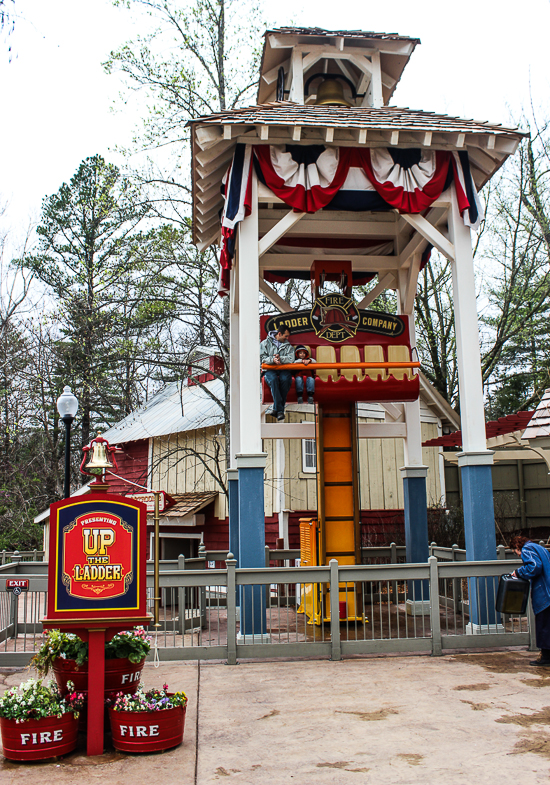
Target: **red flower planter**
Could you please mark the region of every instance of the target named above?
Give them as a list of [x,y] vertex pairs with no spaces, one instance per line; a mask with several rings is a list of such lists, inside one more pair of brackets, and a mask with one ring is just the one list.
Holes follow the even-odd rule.
[[[134,693],[139,684],[141,675],[144,665],[144,660],[136,665],[125,658],[105,659],[105,695],[115,692]],[[67,684],[69,680],[74,683],[76,691],[87,696],[88,688],[88,661],[78,667],[75,661],[61,658],[57,658],[53,664],[53,669],[58,686],[63,694],[68,693]]]
[[113,746],[118,750],[133,753],[147,753],[161,751],[177,746],[182,743],[183,738],[186,710],[186,706],[179,706],[175,708],[149,712],[130,712],[109,710]]
[[0,718],[0,725],[4,757],[10,760],[21,761],[29,761],[42,760],[67,754],[73,751],[77,745],[78,735],[78,720],[72,712],[67,712],[59,718],[55,716],[38,719],[31,719],[18,722],[14,719]]

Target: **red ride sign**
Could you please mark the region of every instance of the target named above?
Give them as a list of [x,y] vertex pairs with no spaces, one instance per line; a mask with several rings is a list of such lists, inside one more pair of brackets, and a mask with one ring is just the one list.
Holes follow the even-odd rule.
[[48,621],[93,618],[108,618],[112,621],[125,618],[141,618],[141,623],[148,621],[146,610],[146,568],[145,564],[146,508],[142,502],[130,498],[104,494],[74,497],[52,505],[50,516],[50,567],[48,575]]
[[134,576],[132,542],[134,534],[133,530],[120,516],[104,511],[93,511],[76,517],[73,523],[63,529],[63,581],[70,595],[86,599],[93,599],[100,596],[104,599],[118,597],[125,594]]

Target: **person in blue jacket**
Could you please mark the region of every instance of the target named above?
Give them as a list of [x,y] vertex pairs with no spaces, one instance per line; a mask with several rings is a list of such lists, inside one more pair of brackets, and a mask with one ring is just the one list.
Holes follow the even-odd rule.
[[531,582],[531,601],[535,616],[536,636],[536,644],[540,650],[540,657],[529,664],[535,666],[550,666],[550,555],[545,548],[523,536],[517,535],[511,538],[510,547],[523,560],[523,565],[512,574]]

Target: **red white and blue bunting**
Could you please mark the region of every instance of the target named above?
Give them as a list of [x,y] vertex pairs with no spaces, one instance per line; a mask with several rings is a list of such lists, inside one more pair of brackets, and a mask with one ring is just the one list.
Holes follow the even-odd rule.
[[276,196],[296,211],[312,213],[321,209],[362,211],[396,209],[403,213],[422,213],[454,182],[458,204],[465,224],[475,229],[479,226],[483,211],[470,171],[467,151],[456,153],[418,149],[329,147],[319,146],[256,146],[237,144],[231,165],[223,181],[225,201],[222,217],[222,245],[220,259],[220,293],[227,293],[229,286],[229,273],[235,248],[237,224],[250,212],[253,165],[259,178]]

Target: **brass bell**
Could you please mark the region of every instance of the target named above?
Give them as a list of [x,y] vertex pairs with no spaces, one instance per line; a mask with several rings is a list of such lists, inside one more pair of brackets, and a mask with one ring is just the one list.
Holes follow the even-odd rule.
[[327,105],[351,107],[353,105],[344,98],[343,86],[336,78],[327,78],[322,81],[318,88],[315,104],[320,106]]
[[106,446],[106,442],[93,440],[92,445],[91,456],[85,468],[92,474],[101,474],[105,471],[114,467],[114,464],[110,461]]

